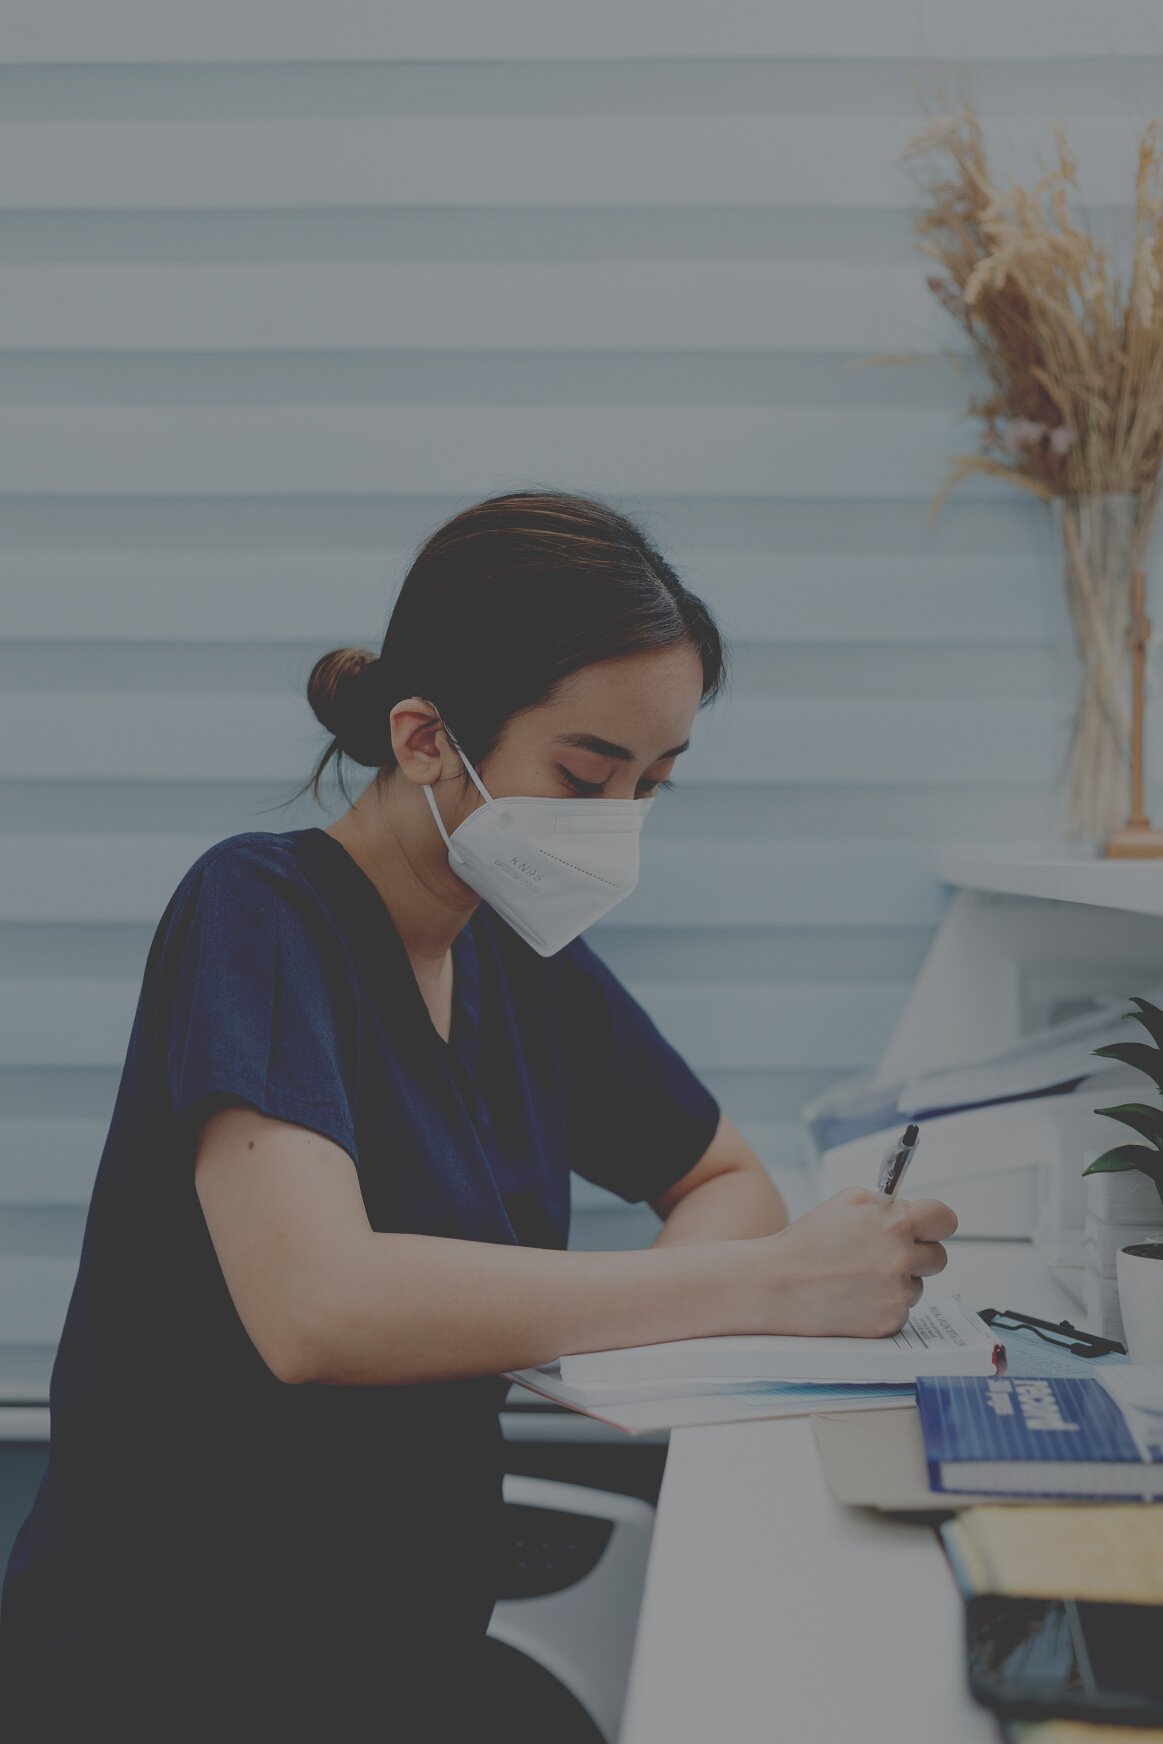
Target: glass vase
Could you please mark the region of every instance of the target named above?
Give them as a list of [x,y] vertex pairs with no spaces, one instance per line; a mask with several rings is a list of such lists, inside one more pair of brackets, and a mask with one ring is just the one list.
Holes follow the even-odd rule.
[[[1086,838],[1094,847],[1127,822],[1130,810],[1132,570],[1137,564],[1145,569],[1149,616],[1157,588],[1148,563],[1156,500],[1144,493],[1124,492],[1055,497],[1051,502],[1055,558],[1064,583],[1071,647],[1058,669],[1065,677],[1071,712],[1064,756],[1055,778],[1058,791],[1066,790],[1066,813],[1062,832],[1071,839]],[[1156,688],[1148,659],[1147,693]]]

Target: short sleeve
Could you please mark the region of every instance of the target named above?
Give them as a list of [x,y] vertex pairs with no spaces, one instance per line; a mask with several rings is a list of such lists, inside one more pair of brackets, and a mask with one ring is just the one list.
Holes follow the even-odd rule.
[[713,1140],[721,1114],[718,1102],[605,963],[580,936],[549,960],[552,964],[572,1170],[630,1202],[656,1198],[697,1163]]
[[155,1009],[165,1090],[175,1119],[190,1133],[214,1107],[238,1100],[273,1118],[305,1126],[335,1141],[358,1163],[354,1112],[358,1094],[359,1000],[354,966],[340,932],[316,888],[282,848],[234,839],[192,868],[175,893],[160,926]]

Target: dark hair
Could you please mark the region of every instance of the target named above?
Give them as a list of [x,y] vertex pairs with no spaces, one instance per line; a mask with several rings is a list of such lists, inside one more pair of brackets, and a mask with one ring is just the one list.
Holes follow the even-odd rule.
[[698,651],[704,672],[700,708],[717,695],[726,678],[726,651],[713,617],[630,520],[599,501],[557,490],[525,490],[491,497],[455,515],[422,545],[400,587],[379,656],[360,648],[337,648],[315,661],[306,692],[315,715],[333,736],[310,777],[291,798],[312,789],[319,802],[319,782],[329,761],[336,757],[340,788],[350,803],[338,757],[382,769],[395,767],[389,717],[393,705],[414,695],[431,702],[478,770],[513,717],[544,702],[567,675],[602,659],[689,642]]

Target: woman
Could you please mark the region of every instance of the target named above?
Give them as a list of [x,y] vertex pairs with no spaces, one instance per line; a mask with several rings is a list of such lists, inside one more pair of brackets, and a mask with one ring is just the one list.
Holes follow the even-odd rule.
[[[377,771],[364,793],[328,828],[239,833],[208,848],[179,881],[153,938],[51,1386],[51,1458],[8,1565],[0,1624],[3,1712],[26,1710],[14,1738],[61,1737],[74,1716],[127,1737],[450,1739],[490,1730],[480,1675],[495,1586],[501,1510],[503,1370],[546,1362],[564,1352],[743,1330],[880,1335],[902,1326],[956,1221],[940,1202],[889,1203],[853,1188],[792,1222],[767,1173],[708,1091],[579,934],[634,887],[643,817],[686,747],[695,712],[721,688],[724,652],[711,616],[631,522],[602,504],[561,492],[515,492],[469,507],[428,539],[405,577],[379,656],[339,649],[313,668],[308,699],[333,738],[312,779],[339,753]],[[570,1169],[666,1219],[654,1246],[642,1252],[567,1252]]]

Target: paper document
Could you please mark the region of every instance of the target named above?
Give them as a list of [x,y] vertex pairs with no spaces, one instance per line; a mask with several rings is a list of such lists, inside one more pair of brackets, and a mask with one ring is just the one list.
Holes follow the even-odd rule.
[[566,1353],[559,1358],[561,1379],[583,1397],[616,1383],[691,1380],[709,1385],[726,1380],[826,1382],[912,1382],[921,1374],[994,1374],[997,1370],[996,1352],[1005,1352],[995,1332],[955,1294],[917,1305],[899,1332],[882,1337],[812,1337],[797,1335],[729,1335],[659,1342],[588,1353]]
[[[1079,1016],[1029,1033],[999,1054],[955,1068],[920,1074],[902,1086],[897,1104],[899,1114],[906,1115],[937,1107],[958,1107],[1047,1090],[1054,1086],[1123,1068],[1092,1053],[1096,1044],[1127,1038],[1122,1020],[1128,1002],[1120,998],[1096,1000],[1094,1009]],[[1154,986],[1142,995],[1156,1004],[1163,995],[1163,989]]]
[[579,1391],[561,1381],[558,1362],[536,1367],[504,1372],[510,1380],[549,1400],[632,1435],[674,1428],[751,1419],[806,1415],[823,1410],[859,1411],[874,1408],[905,1407],[915,1412],[914,1384],[820,1384],[765,1382],[727,1382],[708,1387],[706,1383],[632,1384]]

